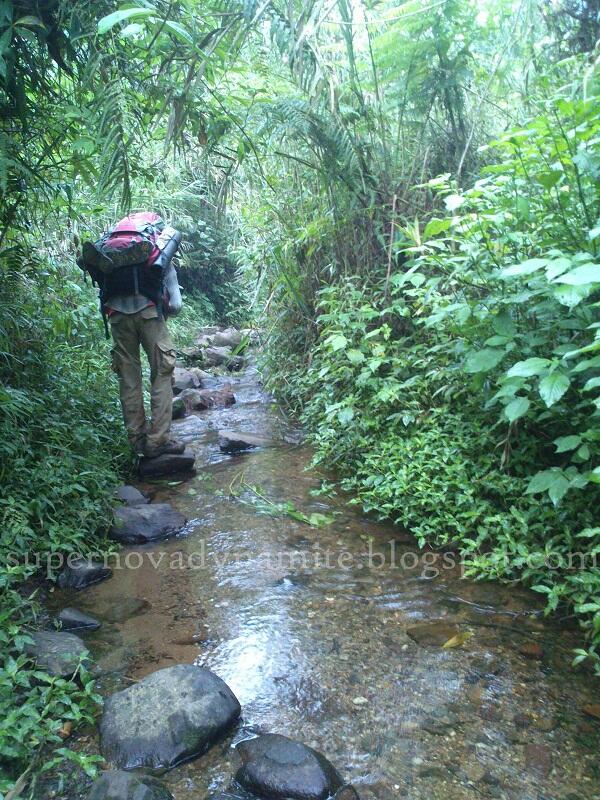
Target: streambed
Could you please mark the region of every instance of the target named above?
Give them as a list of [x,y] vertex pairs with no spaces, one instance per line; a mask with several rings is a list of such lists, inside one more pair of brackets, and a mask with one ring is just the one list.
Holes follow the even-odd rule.
[[[100,691],[109,694],[163,667],[189,662],[208,667],[228,683],[242,704],[242,718],[232,736],[206,754],[171,771],[163,779],[177,800],[203,800],[210,791],[227,788],[237,765],[231,745],[253,732],[279,732],[322,750],[365,800],[396,798],[457,800],[485,797],[519,800],[590,800],[600,797],[600,724],[583,711],[584,705],[598,703],[598,680],[571,669],[572,648],[579,644],[579,632],[542,617],[540,598],[522,588],[465,580],[453,555],[419,552],[410,537],[394,526],[370,521],[345,496],[315,493],[329,476],[308,469],[311,453],[300,432],[262,390],[252,366],[235,378],[214,378],[215,387],[231,380],[237,404],[193,414],[173,425],[197,455],[197,476],[142,486],[156,501],[169,502],[190,520],[181,536],[151,545],[126,548],[120,554],[112,579],[76,594],[56,592],[52,602],[59,607],[73,605],[103,620],[102,629],[85,638],[97,663]],[[219,452],[217,431],[224,428],[253,433],[271,440],[271,445],[233,457]],[[294,516],[313,517],[314,525],[278,512],[276,505],[287,503]]]

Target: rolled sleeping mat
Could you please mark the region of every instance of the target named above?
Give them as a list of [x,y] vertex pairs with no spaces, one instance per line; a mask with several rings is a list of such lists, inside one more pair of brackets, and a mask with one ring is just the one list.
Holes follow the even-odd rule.
[[162,251],[153,264],[155,266],[162,268],[166,267],[170,262],[176,253],[182,241],[182,234],[171,226],[166,226],[158,238],[156,242],[157,247]]

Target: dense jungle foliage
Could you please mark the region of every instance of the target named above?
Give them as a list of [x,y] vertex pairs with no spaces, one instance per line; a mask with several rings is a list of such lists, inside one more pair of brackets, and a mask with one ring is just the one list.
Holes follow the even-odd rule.
[[63,723],[91,719],[98,701],[89,675],[82,669],[79,682],[52,679],[35,668],[24,652],[39,611],[34,598],[45,589],[34,562],[53,553],[103,549],[113,487],[130,467],[94,293],[73,262],[77,245],[129,209],[154,208],[187,234],[179,277],[192,307],[179,328],[214,319],[239,323],[252,315],[265,340],[265,373],[271,386],[304,419],[320,462],[332,463],[366,509],[409,527],[425,543],[458,547],[473,576],[523,581],[546,596],[548,610],[578,617],[584,630],[576,661],[600,668],[599,492],[600,248],[600,11],[595,0],[474,0],[322,2],[167,0],[0,0],[0,350],[1,552],[0,796],[62,758],[83,759],[60,744]]

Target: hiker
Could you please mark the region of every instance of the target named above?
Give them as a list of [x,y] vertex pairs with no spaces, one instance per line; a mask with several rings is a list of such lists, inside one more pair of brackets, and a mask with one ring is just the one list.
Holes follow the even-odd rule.
[[[172,413],[172,378],[176,357],[174,346],[165,321],[167,316],[179,314],[182,302],[176,271],[172,261],[182,236],[171,227],[165,226],[158,214],[142,212],[130,215],[119,222],[98,243],[85,242],[79,263],[99,286],[101,309],[107,331],[109,326],[113,338],[112,367],[119,379],[121,407],[129,440],[136,454],[151,458],[164,454],[181,454],[186,446],[170,436]],[[140,345],[147,355],[151,372],[151,422],[147,422],[144,409]]]

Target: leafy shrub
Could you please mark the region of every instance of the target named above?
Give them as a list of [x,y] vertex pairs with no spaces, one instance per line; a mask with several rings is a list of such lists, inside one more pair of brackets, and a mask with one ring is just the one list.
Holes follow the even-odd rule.
[[[53,678],[40,671],[23,652],[37,616],[34,586],[37,580],[37,563],[44,565],[51,554],[102,550],[105,545],[104,534],[109,523],[113,488],[129,463],[118,403],[118,395],[94,292],[83,287],[76,267],[66,266],[62,258],[28,259],[27,250],[15,247],[2,253],[1,270],[3,306],[0,312],[0,452],[2,491],[0,506],[2,533],[0,540],[0,641],[3,645],[0,678],[0,792],[7,790],[26,766],[38,767],[43,746],[61,741],[58,731],[66,721],[91,720],[98,701],[88,674],[80,672],[80,683]],[[75,755],[61,747],[45,766]],[[91,762],[82,759],[85,767],[91,770]]]
[[600,323],[598,315],[600,216],[600,115],[596,84],[588,74],[583,95],[554,98],[544,115],[493,143],[499,159],[469,191],[459,194],[445,175],[427,185],[443,197],[450,215],[405,227],[401,234],[408,263],[386,280],[366,286],[352,279],[320,291],[319,340],[308,371],[298,370],[287,393],[302,398],[304,418],[317,444],[316,460],[338,464],[365,507],[410,527],[423,543],[458,545],[472,575],[524,581],[546,596],[549,612],[566,603],[578,614],[589,638],[588,651],[580,650],[577,659],[592,658],[600,671],[600,579],[595,565],[600,549],[600,528],[594,526],[593,509],[600,499],[598,462],[600,362]]

